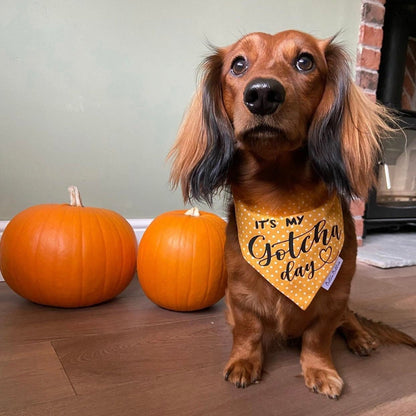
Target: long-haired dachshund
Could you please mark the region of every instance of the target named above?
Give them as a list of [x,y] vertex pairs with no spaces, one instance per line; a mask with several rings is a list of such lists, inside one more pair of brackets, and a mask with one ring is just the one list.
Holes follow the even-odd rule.
[[353,313],[347,306],[355,266],[357,248],[354,223],[349,211],[351,197],[365,198],[369,189],[376,181],[375,168],[380,152],[380,138],[391,130],[389,113],[382,107],[370,101],[354,84],[350,76],[348,59],[343,49],[331,40],[320,40],[299,31],[287,31],[272,35],[257,33],[249,34],[231,46],[217,50],[204,61],[201,83],[180,129],[177,140],[170,154],[174,159],[171,177],[174,186],[181,185],[185,199],[212,201],[213,194],[226,187],[232,194],[225,252],[228,275],[226,299],[228,320],[233,328],[233,344],[231,356],[224,370],[225,379],[242,388],[261,379],[265,346],[274,337],[281,339],[302,338],[301,364],[306,387],[332,398],[339,398],[344,382],[335,369],[331,356],[331,341],[337,328],[343,334],[350,349],[360,355],[367,355],[382,342],[403,343],[416,347],[415,340],[395,329],[369,321]]

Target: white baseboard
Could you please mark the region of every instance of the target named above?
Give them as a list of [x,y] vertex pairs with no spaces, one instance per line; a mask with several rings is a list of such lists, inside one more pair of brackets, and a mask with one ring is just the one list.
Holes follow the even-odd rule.
[[[133,229],[135,233],[137,240],[138,244],[145,231],[153,219],[128,219],[127,221],[129,222]],[[0,240],[1,238],[3,233],[9,221],[0,221]],[[4,281],[4,279],[0,271],[0,281]]]
[[[0,240],[1,240],[2,235],[6,227],[9,222],[10,221],[0,221]],[[3,281],[4,281],[4,279],[0,271],[0,282]]]
[[127,221],[129,222],[133,229],[136,235],[137,241],[139,243],[142,236],[145,231],[150,224],[153,220],[154,219],[128,219]]

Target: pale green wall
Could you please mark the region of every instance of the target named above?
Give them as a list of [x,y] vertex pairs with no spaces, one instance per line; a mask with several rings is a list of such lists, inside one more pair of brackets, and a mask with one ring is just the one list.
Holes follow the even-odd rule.
[[67,185],[76,184],[81,190],[85,204],[113,209],[130,218],[149,218],[165,211],[184,207],[179,192],[170,192],[168,183],[169,165],[165,163],[165,157],[174,140],[178,126],[195,87],[197,66],[206,52],[207,40],[221,47],[233,42],[243,34],[253,31],[276,32],[291,28],[307,31],[319,37],[328,37],[341,30],[340,38],[353,55],[357,44],[361,2],[357,0],[211,0],[203,1],[181,0],[156,0],[150,1],[128,0],[0,0],[0,219],[7,220],[26,207],[45,202],[67,202]]

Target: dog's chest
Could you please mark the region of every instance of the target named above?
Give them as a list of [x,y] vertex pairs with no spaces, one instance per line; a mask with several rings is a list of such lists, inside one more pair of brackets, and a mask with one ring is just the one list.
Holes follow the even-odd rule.
[[307,311],[303,311],[294,303],[268,283],[260,274],[256,273],[256,281],[257,279],[255,290],[251,291],[248,297],[246,306],[254,310],[254,312],[263,318],[263,322],[267,324],[268,329],[283,339],[297,338],[302,336],[303,332],[307,328],[314,316],[312,307]]

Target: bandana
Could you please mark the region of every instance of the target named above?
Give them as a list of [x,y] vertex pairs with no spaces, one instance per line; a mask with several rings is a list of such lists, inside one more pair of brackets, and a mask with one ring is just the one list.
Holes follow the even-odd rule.
[[[342,260],[339,256],[344,241],[343,218],[340,200],[335,194],[322,205],[314,209],[287,216],[274,216],[268,211],[256,206],[249,206],[238,200],[234,201],[237,223],[239,243],[244,259],[272,285],[299,306],[302,310],[306,310],[321,286],[328,290],[342,264]],[[305,205],[303,201],[295,205],[300,206]]]

